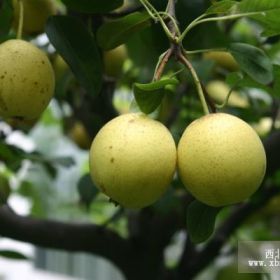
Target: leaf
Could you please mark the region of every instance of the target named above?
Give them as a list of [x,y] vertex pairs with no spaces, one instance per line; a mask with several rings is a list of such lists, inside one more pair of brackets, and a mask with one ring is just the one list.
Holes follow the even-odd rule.
[[30,258],[19,252],[14,251],[10,250],[0,250],[0,256],[3,257],[11,259],[20,260],[30,260]]
[[147,84],[145,84],[135,83],[133,89],[135,98],[138,105],[142,112],[146,114],[148,114],[154,111],[160,104],[165,93],[165,86],[170,85],[176,85],[178,84],[178,80],[174,78],[170,78],[172,79],[165,79]]
[[225,0],[217,2],[216,2],[211,6],[208,9],[205,14],[207,15],[216,14],[220,14],[231,15],[238,14],[257,13],[259,12],[261,16],[263,16],[270,12],[274,12],[279,14],[280,4],[279,0],[245,0],[238,2],[236,1]]
[[211,207],[200,202],[196,200],[189,205],[187,213],[187,229],[190,236],[192,242],[195,243],[200,243],[206,241],[212,234],[214,230],[216,217],[219,212],[222,208],[217,208]]
[[280,10],[277,9],[269,12],[254,16],[250,17],[253,19],[257,21],[263,28],[261,35],[267,37],[275,36],[280,34],[280,18],[279,16]]
[[6,203],[10,195],[11,191],[11,189],[9,181],[7,177],[2,173],[0,173],[0,206]]
[[88,92],[90,94],[94,96],[98,95],[101,89],[102,79],[102,63],[99,51],[94,38],[87,29],[83,22],[77,18],[69,16],[53,16],[48,19],[46,27],[46,32],[51,42],[70,67],[75,76]]
[[232,87],[242,88],[246,87],[251,88],[258,88],[270,94],[273,94],[273,90],[268,86],[262,84],[254,80],[250,77],[247,75],[242,75],[239,73],[234,72],[229,74],[228,74],[226,78],[226,83],[230,85]]
[[238,10],[239,13],[262,12],[262,13],[267,12],[271,10],[278,9],[280,9],[280,1],[278,0],[243,0],[237,4]]
[[57,164],[62,166],[65,167],[70,167],[74,165],[75,163],[74,159],[71,157],[55,157],[57,158],[53,158],[49,160],[54,164]]
[[11,0],[4,0],[3,2],[2,0],[2,5],[0,5],[0,35],[1,37],[6,35],[8,34],[10,29],[13,16],[13,9]]
[[129,38],[131,36],[136,32],[138,32],[143,29],[147,27],[151,24],[149,14],[145,12],[141,13],[139,12],[135,12],[119,19],[108,22],[102,25],[99,29],[97,33],[97,39],[99,46],[105,50],[109,50],[114,48],[126,42]]
[[275,78],[273,86],[273,94],[278,97],[280,97],[280,65],[274,65],[274,76]]
[[80,200],[83,205],[84,203],[87,208],[88,208],[98,193],[98,190],[96,186],[94,186],[94,185],[91,178],[89,174],[87,174],[80,178],[80,179],[77,186],[80,197]]
[[224,0],[225,1],[216,2],[211,6],[209,7],[205,13],[206,14],[208,15],[213,14],[227,13],[231,11],[232,9],[237,3],[236,1]]
[[123,5],[123,0],[107,0],[103,1],[97,0],[62,0],[63,3],[69,8],[76,11],[86,13],[104,13],[109,12]]
[[229,45],[229,50],[236,60],[240,66],[242,70],[246,73],[252,78],[258,82],[262,84],[266,84],[270,83],[273,79],[273,69],[272,64],[270,60],[263,50],[247,44],[239,43],[233,43]]

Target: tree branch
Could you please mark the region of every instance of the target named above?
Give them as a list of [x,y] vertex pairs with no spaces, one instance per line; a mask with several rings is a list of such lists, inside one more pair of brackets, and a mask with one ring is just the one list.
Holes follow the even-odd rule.
[[6,205],[0,208],[0,235],[6,237],[12,238],[19,241],[28,242],[38,246],[56,249],[59,249],[76,252],[80,251],[97,254],[113,262],[122,269],[127,265],[125,261],[126,257],[125,254],[128,249],[128,242],[120,237],[115,233],[103,227],[90,224],[78,224],[36,219],[31,217],[24,217],[16,214]]

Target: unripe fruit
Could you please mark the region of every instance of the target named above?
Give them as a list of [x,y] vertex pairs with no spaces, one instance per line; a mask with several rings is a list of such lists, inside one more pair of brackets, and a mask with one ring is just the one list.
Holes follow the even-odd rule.
[[73,126],[70,130],[68,134],[71,139],[82,149],[89,149],[91,145],[91,140],[89,135],[85,127],[81,122],[77,121],[78,122],[75,122]]
[[[27,34],[36,34],[44,32],[45,25],[48,17],[52,15],[56,14],[56,8],[54,2],[51,0],[23,0],[24,14],[23,28],[23,32]],[[17,27],[19,19],[19,5],[18,0],[13,0],[15,26]]]
[[37,119],[47,106],[52,97],[54,90],[54,75],[52,67],[47,56],[39,49],[30,43],[22,40],[10,40],[0,44],[0,116],[5,118],[30,119]]
[[105,51],[103,59],[104,59],[104,68],[106,75],[111,76],[109,77],[119,78],[121,75],[124,62],[127,57],[127,50],[125,46],[126,45],[121,45],[117,47],[116,48],[109,51]]
[[[230,90],[230,88],[225,82],[217,80],[213,80],[206,85],[206,89],[211,98],[213,98],[214,101],[219,103],[220,104],[224,103],[227,97]],[[244,108],[248,108],[249,106],[249,102],[246,96],[242,96],[239,92],[235,91],[232,91],[228,100],[227,106],[228,105],[233,107]]]
[[243,201],[254,193],[260,185],[263,179],[266,168],[266,155],[262,143],[254,130],[244,121],[234,116],[223,113],[216,113],[207,115],[195,121],[188,126],[180,139],[178,147],[178,164],[179,174],[185,186],[194,197],[206,204],[216,207],[237,203]]
[[210,51],[212,52],[208,52],[203,55],[204,59],[212,60],[218,65],[230,71],[236,71],[239,69],[239,65],[238,64],[234,58],[229,52],[221,51]]
[[141,208],[149,205],[153,203],[165,192],[173,177],[176,165],[176,147],[172,136],[165,126],[159,122],[151,119],[143,114],[131,113],[117,117],[109,122],[99,131],[92,144],[90,152],[90,170],[92,178],[97,187],[114,201],[118,202],[122,206],[130,208]]
[[65,61],[60,55],[56,54],[56,55],[53,60],[52,63],[54,71],[56,81],[60,81],[64,76],[67,71],[69,71],[69,67],[67,63]]

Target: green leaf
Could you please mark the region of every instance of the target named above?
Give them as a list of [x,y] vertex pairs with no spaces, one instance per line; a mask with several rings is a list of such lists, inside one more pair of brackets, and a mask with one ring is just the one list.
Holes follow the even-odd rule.
[[252,78],[258,82],[262,84],[266,84],[270,83],[273,79],[273,69],[272,64],[270,60],[263,50],[247,44],[239,43],[233,43],[229,45],[229,50],[236,60],[240,66],[242,70],[246,73]]
[[135,98],[138,105],[142,112],[146,114],[148,114],[154,111],[160,104],[165,93],[165,86],[170,85],[176,85],[178,84],[178,80],[174,78],[170,78],[172,79],[165,79],[147,84],[145,84],[135,83],[133,89]]
[[11,26],[13,15],[13,11],[12,4],[11,0],[4,0],[3,2],[2,0],[2,5],[0,5],[0,37],[4,36],[8,34]]
[[20,260],[30,260],[30,258],[19,252],[14,251],[10,250],[0,250],[0,256],[3,257],[11,259]]
[[94,186],[94,185],[91,178],[89,174],[85,174],[87,175],[82,176],[79,181],[77,186],[80,197],[80,199],[81,203],[85,205],[88,208],[98,193],[99,192],[96,186]]
[[236,1],[224,0],[225,1],[216,2],[211,6],[208,8],[205,14],[210,15],[210,14],[214,14],[227,13],[231,11],[232,9],[237,3]]
[[123,0],[107,0],[103,1],[97,0],[62,0],[63,3],[69,8],[76,11],[86,13],[104,13],[109,12],[123,5]]
[[241,13],[258,12],[265,12],[276,9],[280,9],[280,1],[278,0],[243,0],[237,4],[238,10],[237,12]]
[[97,33],[97,40],[100,46],[105,50],[109,50],[114,48],[126,42],[129,38],[131,36],[136,32],[138,32],[143,29],[149,26],[151,23],[149,14],[145,12],[141,13],[139,12],[135,12],[119,19],[108,22],[102,25],[99,29]]
[[51,42],[70,67],[73,73],[90,95],[97,96],[101,90],[102,78],[102,63],[99,51],[94,38],[83,23],[82,21],[77,18],[69,16],[54,16],[49,18],[46,27],[46,32]]
[[271,87],[264,85],[254,80],[250,77],[247,75],[240,75],[242,74],[235,72],[231,72],[233,73],[228,74],[226,78],[226,83],[230,85],[232,87],[242,88],[246,87],[251,88],[258,88],[270,94],[273,94],[273,89],[272,91]]
[[217,208],[211,207],[200,202],[196,200],[189,205],[187,212],[187,229],[190,236],[192,242],[195,243],[200,243],[206,241],[212,234],[214,230],[216,217],[219,212],[222,208]]
[[9,196],[11,192],[11,189],[10,184],[8,179],[4,174],[0,173],[0,206],[6,203]]
[[280,97],[280,65],[274,65],[274,76],[275,78],[273,86],[273,94],[276,96]]
[[275,36],[280,34],[280,18],[279,16],[280,10],[274,10],[269,12],[254,16],[250,17],[255,20],[262,26],[263,30],[261,34],[263,36],[268,37]]

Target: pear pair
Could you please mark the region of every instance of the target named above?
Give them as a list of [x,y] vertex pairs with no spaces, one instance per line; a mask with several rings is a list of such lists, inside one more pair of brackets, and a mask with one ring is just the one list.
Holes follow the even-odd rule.
[[187,189],[193,196],[204,203],[215,207],[237,203],[249,197],[261,184],[266,168],[266,158],[263,146],[258,136],[250,126],[239,118],[225,113],[209,114],[195,121],[188,126],[180,139],[177,150],[172,136],[165,126],[159,122],[151,119],[147,115],[131,113],[119,116],[108,123],[99,131],[92,144],[90,152],[90,170],[93,181],[97,187],[114,201],[125,207],[132,208],[142,208],[155,202],[166,190],[173,178],[177,166],[180,178]]

